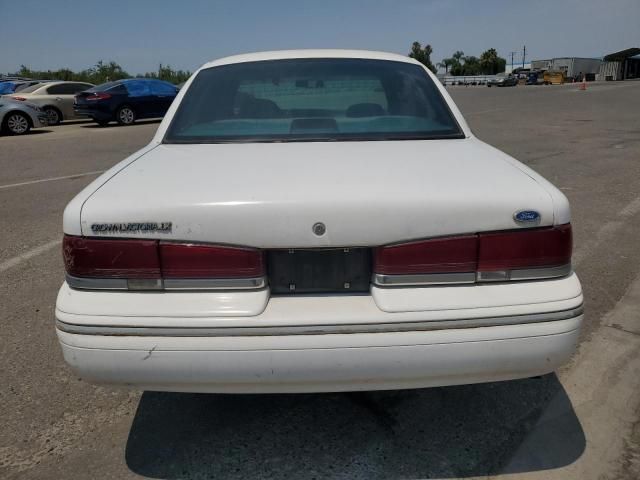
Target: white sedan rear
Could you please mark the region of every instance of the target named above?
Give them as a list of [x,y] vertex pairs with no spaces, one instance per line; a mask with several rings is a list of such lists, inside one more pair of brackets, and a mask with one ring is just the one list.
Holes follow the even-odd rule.
[[183,87],[150,144],[106,172],[71,201],[64,214],[66,280],[59,293],[56,308],[56,328],[66,361],[86,380],[152,390],[241,393],[338,391],[411,388],[514,379],[548,373],[565,363],[575,350],[583,315],[581,286],[571,267],[572,240],[569,207],[566,196],[532,170],[474,137],[449,95],[430,72],[412,59],[387,53],[331,50],[303,50],[240,55],[205,64]]

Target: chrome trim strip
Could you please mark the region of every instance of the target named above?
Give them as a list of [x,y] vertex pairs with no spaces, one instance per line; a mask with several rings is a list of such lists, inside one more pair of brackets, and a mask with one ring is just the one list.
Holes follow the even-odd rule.
[[486,327],[546,322],[563,320],[577,317],[583,313],[583,305],[572,309],[554,312],[510,316],[434,321],[421,321],[371,324],[327,325],[293,326],[237,327],[156,327],[108,326],[89,326],[66,323],[56,319],[56,327],[60,330],[67,333],[85,335],[120,336],[200,337],[251,336],[314,335],[401,332]]
[[76,277],[66,274],[66,283],[72,288],[78,289],[99,290],[128,290],[128,283],[127,279],[111,278],[88,278]]
[[422,285],[462,284],[474,283],[476,280],[476,272],[466,272],[464,273],[445,273],[423,274],[395,275],[387,275],[374,273],[372,277],[372,281],[375,285],[384,286],[399,286]]
[[197,290],[237,290],[260,289],[266,287],[266,277],[248,278],[204,279],[167,279],[140,280],[105,278],[86,278],[76,277],[66,274],[66,281],[70,288],[88,290],[114,290],[137,291],[174,291]]
[[468,284],[490,282],[498,282],[532,280],[548,279],[562,277],[570,275],[573,271],[571,263],[560,266],[525,269],[505,271],[489,272],[448,273],[401,275],[386,275],[373,273],[372,278],[372,283],[377,286],[382,287],[422,286],[454,284]]
[[260,289],[266,287],[266,281],[265,277],[258,277],[254,278],[237,278],[215,279],[164,279],[164,289],[168,291],[177,290],[230,290],[253,289]]
[[572,264],[568,264],[555,267],[548,267],[517,270],[511,270],[510,272],[509,279],[514,281],[519,280],[531,280],[553,278],[566,276],[572,273]]

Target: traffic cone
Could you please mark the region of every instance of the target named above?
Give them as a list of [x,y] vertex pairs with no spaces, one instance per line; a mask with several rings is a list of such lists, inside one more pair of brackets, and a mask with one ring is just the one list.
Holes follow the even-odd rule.
[[586,84],[586,76],[587,75],[583,76],[582,82],[579,88],[581,90],[585,90],[587,89]]

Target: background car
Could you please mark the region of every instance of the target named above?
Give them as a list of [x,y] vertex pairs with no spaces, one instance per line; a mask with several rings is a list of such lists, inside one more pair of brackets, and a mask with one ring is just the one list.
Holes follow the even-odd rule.
[[53,82],[55,80],[28,80],[24,81],[21,81],[15,86],[14,93],[16,93],[24,90],[25,89],[34,85]]
[[114,120],[123,125],[129,125],[134,123],[136,119],[161,117],[165,115],[179,90],[176,86],[168,82],[152,79],[126,79],[103,84],[76,95],[74,109],[77,115],[90,117],[99,124],[103,126]]
[[516,86],[518,83],[518,77],[511,75],[507,75],[509,76],[498,77],[488,81],[487,84],[488,87],[495,86],[501,87],[512,86]]
[[9,93],[13,93],[15,89],[15,86],[17,82],[9,81],[2,81],[4,82],[0,82],[0,95],[9,94]]
[[73,110],[74,95],[95,85],[83,82],[59,81],[54,82],[39,83],[23,89],[17,95],[13,95],[11,98],[21,101],[28,101],[41,107],[47,115],[49,125],[56,125],[65,120],[77,118]]
[[0,131],[15,135],[22,135],[28,133],[31,128],[35,128],[47,126],[47,115],[41,108],[36,105],[26,102],[16,101],[6,97],[0,98]]

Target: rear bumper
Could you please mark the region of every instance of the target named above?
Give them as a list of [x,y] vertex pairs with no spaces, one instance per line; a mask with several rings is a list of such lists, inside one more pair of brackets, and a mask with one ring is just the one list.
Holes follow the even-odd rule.
[[514,379],[550,373],[569,360],[576,348],[582,319],[582,294],[578,278],[574,274],[560,279],[475,286],[388,289],[372,287],[370,295],[347,295],[270,296],[268,289],[251,292],[194,292],[148,293],[77,291],[63,283],[56,306],[57,332],[67,364],[88,381],[150,390],[233,393],[319,392],[418,388]]
[[583,315],[578,315],[560,320],[499,326],[399,332],[278,335],[196,336],[100,335],[68,333],[64,324],[58,323],[57,332],[66,362],[83,378],[94,383],[116,384],[145,390],[230,393],[270,393],[372,390],[418,388],[517,379],[551,372],[568,361],[575,350]]
[[98,109],[80,108],[74,107],[74,114],[78,117],[87,117],[92,118],[96,120],[113,120],[113,115],[111,112],[99,110]]

